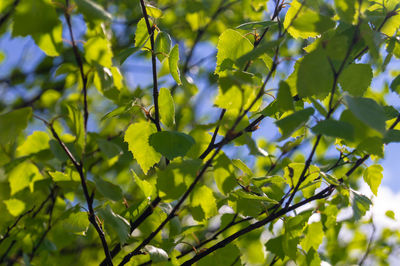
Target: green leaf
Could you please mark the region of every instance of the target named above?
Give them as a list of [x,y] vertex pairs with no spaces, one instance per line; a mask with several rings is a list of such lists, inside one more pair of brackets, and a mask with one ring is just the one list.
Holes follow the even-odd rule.
[[155,51],[156,55],[160,62],[161,62],[169,55],[171,47],[171,39],[168,33],[162,31],[158,33],[158,34],[155,41]]
[[136,174],[134,171],[131,171],[132,175],[133,174],[135,182],[143,193],[146,198],[151,196],[153,192],[153,187],[148,181],[140,179]]
[[177,157],[186,155],[186,154],[194,143],[195,143],[194,139],[190,136],[180,132],[172,131],[160,131],[162,132],[157,132],[153,134],[149,137],[149,144],[158,152],[165,156],[167,159],[172,160]]
[[238,260],[238,256],[242,253],[241,252],[237,246],[231,243],[229,244],[228,244],[222,248],[218,249],[214,252],[200,260],[197,264],[199,266],[221,265],[235,265],[235,266],[239,265],[243,265],[241,262],[240,257]]
[[351,196],[352,194],[352,204],[353,214],[354,218],[356,221],[362,218],[370,208],[370,207],[372,204],[371,200],[365,196],[357,193],[358,192],[352,191]]
[[372,165],[365,169],[363,176],[364,180],[369,186],[374,195],[377,196],[378,189],[381,183],[381,181],[383,177],[383,167],[380,165]]
[[353,126],[349,123],[346,122],[333,120],[329,119],[330,120],[324,120],[319,122],[316,126],[312,128],[312,131],[316,134],[320,134],[332,137],[352,140],[354,137],[354,131]]
[[204,219],[208,219],[216,215],[218,212],[215,198],[211,189],[206,186],[200,186],[193,191],[191,195],[191,206],[194,207],[200,206],[203,212],[204,216],[205,217],[194,217],[194,219],[200,221]]
[[96,189],[104,196],[114,201],[118,201],[122,199],[123,198],[123,194],[121,188],[118,186],[108,181],[104,180],[100,178],[95,177],[94,180],[96,184]]
[[169,164],[166,169],[158,172],[157,187],[160,192],[160,196],[165,200],[175,200],[179,198],[184,192],[194,179],[202,161],[199,159],[195,159],[197,160],[174,161]]
[[69,174],[61,172],[55,171],[51,172],[48,172],[49,174],[52,178],[54,182],[59,182],[68,181],[79,182],[81,181],[79,175],[76,171],[71,171],[71,173]]
[[71,105],[67,105],[68,113],[68,124],[72,131],[75,135],[76,136],[76,140],[75,140],[82,148],[84,145],[84,140],[85,136],[84,125],[83,117],[80,110],[76,108],[77,107]]
[[289,10],[287,11],[283,25],[285,29],[287,29],[288,33],[295,38],[301,38],[306,39],[310,37],[316,37],[329,29],[334,27],[336,23],[329,17],[318,13],[307,6],[308,2],[299,3],[297,0],[291,2]]
[[63,44],[62,35],[62,25],[60,21],[57,21],[57,24],[56,24],[51,32],[43,33],[39,34],[35,34],[32,36],[35,41],[36,44],[49,56],[59,56],[62,49],[62,42]]
[[270,238],[266,244],[266,249],[271,252],[273,253],[281,259],[283,259],[285,258],[285,254],[283,246],[282,247],[283,241],[283,235],[280,236],[275,238]]
[[103,153],[110,159],[121,154],[122,152],[121,148],[116,144],[108,140],[104,139],[100,137],[96,137],[96,141],[102,153]]
[[219,190],[225,195],[228,195],[237,184],[236,178],[235,175],[235,168],[231,161],[225,154],[221,154],[215,159],[214,166],[214,175],[215,181]]
[[259,21],[257,22],[250,22],[244,23],[236,27],[236,29],[249,30],[258,29],[262,28],[263,29],[268,27],[275,26],[278,24],[276,21]]
[[264,196],[259,196],[254,194],[248,193],[242,190],[237,190],[231,193],[231,195],[233,195],[239,198],[241,198],[251,200],[263,201],[269,203],[276,204],[279,203],[275,200],[268,198],[270,197]]
[[149,36],[147,28],[146,21],[144,18],[141,18],[137,24],[135,33],[135,37],[134,44],[136,48],[141,48],[146,45],[149,49],[151,49],[150,44],[150,36]]
[[181,85],[182,83],[180,78],[179,65],[178,67],[179,55],[179,48],[177,43],[172,49],[170,52],[168,60],[169,66],[169,70],[173,78],[178,85]]
[[317,251],[322,242],[324,234],[323,228],[321,222],[315,222],[308,225],[306,230],[305,237],[300,243],[302,247],[306,252],[312,248]]
[[384,137],[384,143],[389,144],[387,143],[396,142],[400,142],[400,130],[396,130],[392,129],[387,131]]
[[32,35],[37,36],[41,34],[47,34],[52,32],[54,27],[60,23],[56,10],[55,5],[49,0],[25,0],[20,3],[16,6],[15,13],[13,16],[13,29],[12,33],[14,37],[18,35],[23,36]]
[[0,115],[0,145],[4,145],[14,141],[19,135],[28,125],[28,121],[32,115],[32,110],[29,106],[25,108],[19,109]]
[[75,213],[71,213],[67,219],[64,219],[62,225],[66,231],[72,233],[81,235],[85,235],[85,234],[88,229],[89,225],[88,214],[85,212],[79,212]]
[[23,144],[18,147],[17,150],[17,156],[24,156],[34,154],[39,152],[50,148],[49,143],[50,139],[47,133],[45,132],[40,131],[36,131],[27,137]]
[[114,57],[116,58],[116,59],[119,64],[121,65],[125,62],[127,58],[141,49],[143,47],[130,47],[125,49]]
[[129,223],[126,219],[119,215],[114,213],[110,206],[111,205],[106,205],[106,207],[99,210],[98,213],[101,218],[104,219],[104,223],[106,227],[116,232],[119,238],[119,243],[120,241],[122,245],[123,244],[128,240],[130,231],[130,227]]
[[149,255],[150,253],[150,258],[152,262],[152,263],[156,263],[164,261],[168,261],[169,257],[167,252],[164,250],[160,248],[155,247],[150,245],[147,245],[145,248]]
[[232,160],[233,165],[240,169],[245,174],[251,177],[252,175],[253,177],[253,174],[251,170],[244,162],[239,159],[236,159]]
[[307,253],[306,257],[306,261],[305,265],[312,266],[320,266],[321,264],[321,260],[319,255],[317,251],[314,250],[314,248],[311,248]]
[[383,134],[385,133],[385,128],[386,126],[385,121],[385,113],[382,107],[378,104],[372,99],[368,98],[357,97],[353,97],[345,94],[344,98],[347,106],[354,115],[361,121],[372,128]]
[[355,0],[335,0],[335,6],[338,14],[340,18],[350,24],[353,22],[355,13]]
[[384,157],[384,145],[383,140],[379,137],[369,137],[365,139],[357,146],[357,148],[358,150],[363,151],[369,154],[372,154],[378,156],[382,158]]
[[91,64],[96,66],[97,64],[103,66],[107,68],[111,68],[112,66],[112,60],[113,54],[111,48],[110,42],[106,39],[102,37],[92,37],[84,44],[85,54],[85,59]]
[[236,31],[231,29],[226,29],[220,36],[218,41],[217,50],[218,50],[217,55],[217,64],[215,72],[216,74],[220,74],[220,72],[223,72],[227,65],[231,65],[235,64],[236,60],[242,56],[250,52],[253,48],[253,46],[249,40]]
[[25,209],[25,203],[19,199],[11,198],[12,199],[4,200],[3,202],[6,206],[6,207],[10,214],[14,216],[18,216],[23,213],[23,212]]
[[155,150],[149,143],[149,139],[151,135],[157,131],[156,127],[150,122],[146,122],[142,122],[134,123],[129,126],[125,133],[124,141],[128,143],[129,149],[145,174],[147,173],[152,166],[160,161],[162,155]]
[[43,177],[40,173],[38,168],[32,163],[26,161],[21,163],[20,163],[9,173],[9,177],[8,179],[10,186],[11,191],[11,195],[13,195],[18,192],[29,186],[30,187],[30,191],[33,192],[34,184],[35,181],[43,179]]
[[305,58],[300,62],[297,75],[297,87],[298,93],[300,97],[310,97],[315,96],[322,99],[327,96],[330,92],[332,87],[333,81],[333,75],[331,67],[327,58],[323,50],[322,49],[318,49],[303,57]]
[[163,15],[161,10],[160,9],[153,6],[147,3],[145,4],[147,13],[150,17],[156,18],[160,18]]
[[112,18],[111,14],[105,10],[102,6],[91,0],[75,0],[76,5],[77,4],[79,12],[81,12],[86,18],[87,19],[91,21],[98,21],[111,20]]
[[169,89],[165,88],[161,88],[159,94],[159,109],[161,122],[166,126],[168,127],[172,127],[175,123],[175,109],[174,102],[173,98]]
[[309,117],[314,114],[314,109],[310,107],[307,108],[302,110],[301,110],[287,116],[282,119],[275,122],[276,125],[278,126],[282,133],[282,137],[279,139],[282,140],[288,138],[293,132],[299,128],[308,121]]
[[400,26],[400,15],[397,9],[397,11],[394,16],[392,16],[386,21],[385,22],[380,30],[380,32],[386,35],[387,36],[393,36],[398,30]]
[[289,85],[284,81],[280,81],[279,85],[279,89],[277,95],[277,100],[276,98],[278,108],[282,111],[294,110],[293,98],[291,94]]
[[385,212],[385,215],[389,218],[393,220],[397,220],[395,218],[395,213],[391,210],[389,210]]
[[392,91],[397,93],[400,94],[400,75],[399,75],[394,79],[393,80],[390,85],[390,88]]
[[373,75],[371,65],[367,64],[351,64],[345,68],[341,74],[339,78],[339,82],[341,86],[344,91],[348,91],[351,95],[358,96],[362,96],[366,91],[371,83]]

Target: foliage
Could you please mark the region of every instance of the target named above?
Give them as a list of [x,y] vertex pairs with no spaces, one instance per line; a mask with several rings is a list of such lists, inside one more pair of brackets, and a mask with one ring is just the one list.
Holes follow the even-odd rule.
[[[400,4],[395,0],[312,0],[274,1],[200,0],[190,1],[160,0],[150,4],[143,1],[67,0],[7,0],[0,3],[0,33],[4,36],[31,38],[44,53],[30,74],[17,66],[1,82],[9,97],[0,100],[0,212],[0,263],[34,265],[95,265],[158,263],[162,265],[257,265],[294,263],[304,265],[364,263],[367,259],[377,264],[386,264],[390,255],[400,243],[400,233],[387,228],[376,230],[372,219],[364,218],[373,201],[358,191],[364,181],[377,196],[383,175],[379,161],[384,155],[384,146],[400,141],[399,110],[385,102],[385,96],[400,93],[400,73],[390,70],[391,62],[400,59]],[[371,85],[372,81],[383,76],[391,80],[381,88]],[[132,83],[129,72],[144,70]],[[396,219],[393,211],[387,210],[387,219]],[[279,129],[279,137],[264,138]],[[372,226],[372,236],[362,228]],[[1,60],[15,55],[1,54]],[[349,240],[338,237],[349,233]],[[216,51],[208,55],[202,49]]]

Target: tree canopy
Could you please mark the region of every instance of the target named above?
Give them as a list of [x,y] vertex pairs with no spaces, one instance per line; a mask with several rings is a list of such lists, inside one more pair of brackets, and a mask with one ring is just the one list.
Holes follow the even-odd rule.
[[[0,264],[45,265],[192,265],[285,265],[291,261],[299,265],[342,264],[363,264],[368,261],[385,266],[400,244],[400,232],[390,228],[377,228],[371,215],[367,215],[373,200],[360,192],[360,185],[366,183],[374,195],[378,195],[384,171],[380,163],[385,154],[385,146],[400,141],[400,107],[390,105],[386,100],[400,94],[400,5],[397,0],[295,0],[291,1],[233,0],[154,1],[56,0],[1,0],[0,5],[0,37],[29,41],[36,54],[15,48],[9,53],[0,53],[0,64],[16,58],[17,64],[7,66],[7,74],[0,79],[0,155]],[[386,210],[387,219],[396,219],[393,210]],[[374,85],[376,80],[384,80],[381,85]]]

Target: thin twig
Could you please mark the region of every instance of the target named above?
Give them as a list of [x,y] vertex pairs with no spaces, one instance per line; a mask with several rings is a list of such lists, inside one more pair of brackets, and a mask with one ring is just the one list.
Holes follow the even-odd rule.
[[10,232],[11,232],[13,228],[15,228],[23,217],[27,215],[33,211],[35,207],[32,207],[32,208],[17,217],[17,218],[12,225],[7,227],[7,231],[6,232],[0,240],[0,244],[6,239],[10,236]]
[[2,26],[12,14],[15,10],[20,1],[21,0],[14,0],[14,1],[11,5],[10,9],[5,14],[0,17],[0,27],[2,27]]
[[157,74],[156,57],[155,48],[154,37],[154,33],[155,27],[150,25],[150,23],[146,8],[146,6],[143,0],[140,0],[140,3],[142,11],[145,21],[147,29],[150,39],[151,50],[152,64],[153,86],[153,97],[154,107],[155,113],[154,122],[158,131],[161,131],[160,120],[159,111],[158,94],[159,96],[158,87]]
[[361,266],[364,264],[371,251],[372,248],[371,248],[373,241],[376,230],[376,228],[373,222],[372,223],[372,230],[368,243],[367,248],[363,256],[359,262],[358,265]]
[[113,265],[107,242],[106,243],[105,235],[102,229],[98,223],[96,217],[93,206],[93,198],[89,193],[82,165],[78,162],[74,156],[65,144],[60,138],[54,128],[52,124],[41,118],[35,115],[35,117],[43,121],[50,130],[54,138],[55,138],[70,160],[79,174],[84,195],[87,203],[88,211],[88,218],[89,220],[96,230],[102,243],[103,248],[107,261],[107,265]]
[[53,211],[55,206],[56,196],[54,190],[52,190],[51,197],[51,203],[49,211],[49,218],[47,223],[47,227],[37,243],[35,244],[29,257],[29,258],[31,262],[34,257],[36,252],[43,242],[47,234],[48,234],[52,227],[52,223]]

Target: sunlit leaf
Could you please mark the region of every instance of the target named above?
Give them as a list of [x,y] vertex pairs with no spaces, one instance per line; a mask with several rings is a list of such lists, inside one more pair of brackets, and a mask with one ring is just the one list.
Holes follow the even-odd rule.
[[381,181],[383,177],[383,167],[380,165],[372,165],[365,169],[363,176],[364,180],[369,186],[374,195],[377,196],[378,189],[381,183]]
[[160,118],[161,122],[168,127],[172,127],[175,123],[175,110],[174,101],[171,95],[171,93],[169,89],[165,88],[161,88],[159,94],[159,100]]
[[18,215],[22,214],[25,209],[25,205],[26,206],[24,202],[18,199],[12,198],[11,199],[5,200],[3,201],[6,206],[8,211],[14,216],[18,216]]
[[75,0],[76,3],[78,7],[78,10],[84,14],[88,19],[93,21],[100,20],[111,20],[112,18],[111,14],[105,10],[102,6],[91,0]]
[[129,149],[132,153],[135,158],[145,174],[150,168],[160,160],[162,155],[155,150],[149,143],[149,139],[151,135],[157,131],[155,126],[149,122],[139,122],[133,124],[129,126],[125,133],[124,141],[128,143]]
[[168,61],[169,63],[169,70],[173,78],[178,85],[181,85],[182,83],[180,77],[179,64],[178,66],[179,56],[179,48],[177,43],[172,49],[170,52]]

